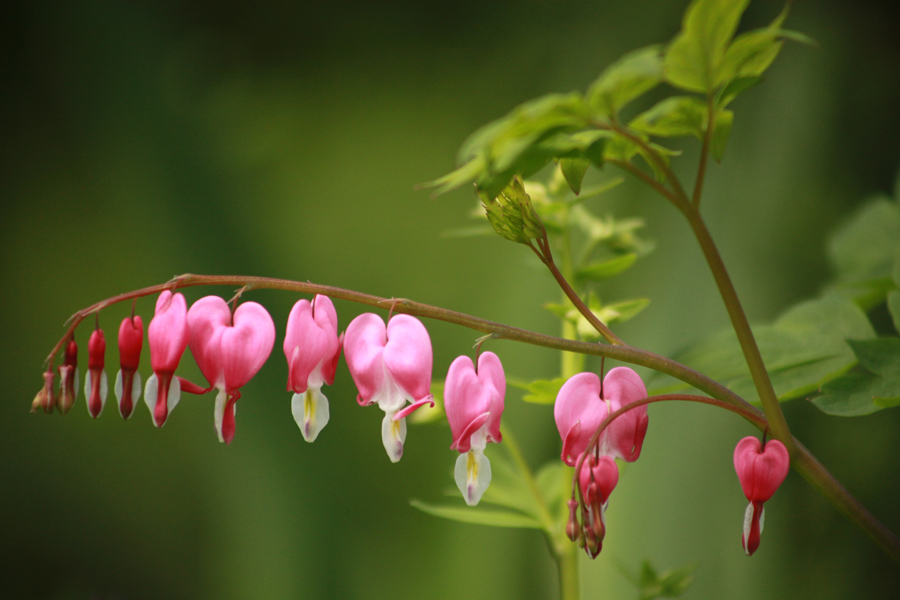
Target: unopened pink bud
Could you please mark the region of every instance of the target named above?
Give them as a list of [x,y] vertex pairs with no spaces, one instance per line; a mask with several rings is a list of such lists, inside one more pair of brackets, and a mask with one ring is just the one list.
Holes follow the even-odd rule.
[[87,400],[88,411],[93,418],[97,418],[101,413],[105,404],[107,393],[107,381],[104,369],[106,344],[102,329],[96,329],[91,335],[88,344],[88,375],[86,380],[85,393]]
[[126,420],[130,417],[141,394],[141,380],[137,370],[139,365],[143,342],[143,324],[140,316],[133,316],[124,318],[119,328],[118,344],[120,359],[120,370],[116,376],[115,391],[121,417]]
[[77,358],[77,345],[73,338],[66,344],[65,353],[65,363],[58,368],[60,379],[60,392],[57,398],[57,408],[62,414],[66,414],[74,404],[77,397],[78,383]]
[[55,403],[54,378],[54,374],[51,369],[43,373],[44,383],[41,389],[36,395],[33,401],[31,412],[35,412],[41,408],[45,413],[50,414]]

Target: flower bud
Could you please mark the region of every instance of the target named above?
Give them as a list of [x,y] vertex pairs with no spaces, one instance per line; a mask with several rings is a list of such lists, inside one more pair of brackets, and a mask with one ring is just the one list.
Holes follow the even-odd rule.
[[64,364],[59,367],[60,383],[60,393],[57,399],[57,407],[60,413],[65,414],[71,409],[77,397],[77,391],[79,387],[79,374],[77,368],[77,345],[73,338],[67,343],[65,351],[65,359]]
[[488,220],[497,233],[506,239],[523,244],[529,244],[530,240],[543,238],[545,234],[543,225],[532,204],[529,196],[525,191],[521,178],[517,176],[500,193],[496,198],[492,198],[479,191]]
[[43,409],[45,413],[50,414],[55,403],[55,395],[53,383],[55,378],[52,370],[48,370],[43,374],[44,380],[44,384],[41,389],[36,395],[33,401],[31,412],[37,412],[38,409]]
[[569,539],[574,542],[577,540],[580,533],[580,529],[576,513],[578,506],[578,502],[573,498],[568,501],[569,513],[569,518],[566,527],[566,534]]
[[90,336],[88,346],[88,375],[85,382],[85,393],[89,414],[94,418],[99,417],[105,405],[108,389],[107,377],[104,369],[106,344],[102,329],[96,329]]
[[126,420],[130,417],[140,397],[142,388],[140,375],[137,371],[139,364],[143,341],[143,324],[140,316],[133,316],[124,318],[119,328],[118,344],[120,359],[120,369],[117,375],[114,389],[121,417]]

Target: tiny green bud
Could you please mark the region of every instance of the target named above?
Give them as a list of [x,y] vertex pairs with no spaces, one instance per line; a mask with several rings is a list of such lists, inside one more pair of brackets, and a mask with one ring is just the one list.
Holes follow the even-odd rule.
[[506,239],[523,244],[529,244],[532,239],[539,239],[545,236],[544,227],[528,195],[525,191],[523,183],[520,177],[516,176],[500,193],[496,198],[490,198],[481,190],[476,190],[482,201],[488,220],[497,233]]

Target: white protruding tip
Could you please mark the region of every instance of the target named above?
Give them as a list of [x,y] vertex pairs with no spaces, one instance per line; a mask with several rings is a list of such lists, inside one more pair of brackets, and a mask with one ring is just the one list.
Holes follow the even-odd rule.
[[403,452],[403,445],[405,441],[407,430],[406,422],[405,418],[393,421],[394,410],[386,413],[382,423],[382,434],[383,444],[391,462],[395,463],[399,462]]
[[321,392],[321,388],[308,387],[306,393],[293,395],[291,405],[292,414],[305,440],[312,443],[329,421],[330,415],[328,400]]
[[474,449],[460,455],[455,463],[454,478],[468,506],[474,506],[478,504],[489,485],[492,477],[490,462],[480,449]]

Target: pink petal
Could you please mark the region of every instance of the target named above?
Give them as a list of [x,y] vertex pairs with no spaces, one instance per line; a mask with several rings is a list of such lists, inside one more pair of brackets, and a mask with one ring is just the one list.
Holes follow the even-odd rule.
[[480,354],[478,364],[478,376],[485,386],[491,389],[491,395],[490,420],[488,428],[488,436],[490,441],[501,442],[500,424],[503,411],[506,387],[505,374],[499,358],[493,353],[488,351]]
[[[233,326],[225,328],[221,336],[222,361],[226,391],[230,394],[242,387],[256,374],[268,358],[273,348],[275,337],[275,327],[271,316],[260,304],[253,302],[245,302],[234,311]],[[226,409],[226,419],[228,414]]]
[[188,312],[186,317],[189,330],[189,343],[191,351],[198,366],[212,387],[224,387],[224,375],[221,350],[221,338],[226,328],[230,326],[232,318],[230,309],[225,301],[221,297],[215,296],[206,296],[193,304]]
[[387,329],[387,342],[384,347],[383,358],[385,368],[395,383],[416,402],[430,395],[432,367],[432,349],[429,335],[423,324],[417,319],[408,315],[397,315],[390,319]]
[[170,291],[166,290],[160,294],[156,304],[155,315],[148,328],[148,335],[151,357],[151,366],[154,372],[165,372],[172,373],[176,370],[181,357],[188,343],[189,333],[186,317],[187,308],[184,297],[179,293],[173,295]]
[[749,501],[762,503],[770,499],[786,477],[790,467],[790,456],[784,445],[778,440],[769,440],[763,450],[760,439],[753,436],[744,437],[737,445],[734,454],[734,465],[745,496]]
[[368,405],[379,394],[384,386],[384,378],[385,372],[383,360],[383,354],[386,341],[386,329],[383,320],[373,313],[365,313],[355,318],[349,325],[344,335],[343,347],[348,368],[359,392],[358,400],[361,405]]
[[[613,455],[629,462],[633,462],[639,458],[648,423],[647,408],[646,405],[637,407],[618,417],[605,431],[606,445]],[[603,390],[605,398],[610,401],[610,411],[615,411],[647,396],[646,388],[640,376],[630,368],[618,367],[609,371],[604,380]]]
[[[567,457],[576,457],[585,451],[591,437],[607,414],[606,404],[600,398],[600,379],[595,373],[584,372],[571,377],[561,388],[554,406],[554,415],[558,430],[568,449]],[[570,435],[576,423],[580,423],[580,429],[575,436]],[[563,460],[570,464],[564,456]]]
[[484,425],[488,425],[487,437],[489,441],[498,441],[502,439],[499,432],[500,420],[504,406],[504,399],[506,382],[501,363],[495,354],[487,352],[479,356],[479,371],[475,373],[474,365],[468,356],[460,356],[451,364],[445,383],[444,395],[445,409],[453,436],[452,449],[467,453],[471,447],[471,436]]
[[[287,329],[283,348],[289,364],[289,378],[288,389],[296,393],[304,393],[309,385],[319,388],[327,377],[323,372],[324,368],[336,367],[336,356],[341,349],[337,333],[337,316],[330,299],[324,296],[316,296],[312,304],[306,300],[296,302],[288,318]],[[333,382],[333,371],[330,378]]]
[[[595,502],[606,503],[617,484],[619,476],[618,468],[612,456],[602,455],[598,458],[590,455],[584,459],[579,477],[580,486],[586,503],[591,504]],[[592,481],[596,483],[602,498],[588,498],[588,492]]]

